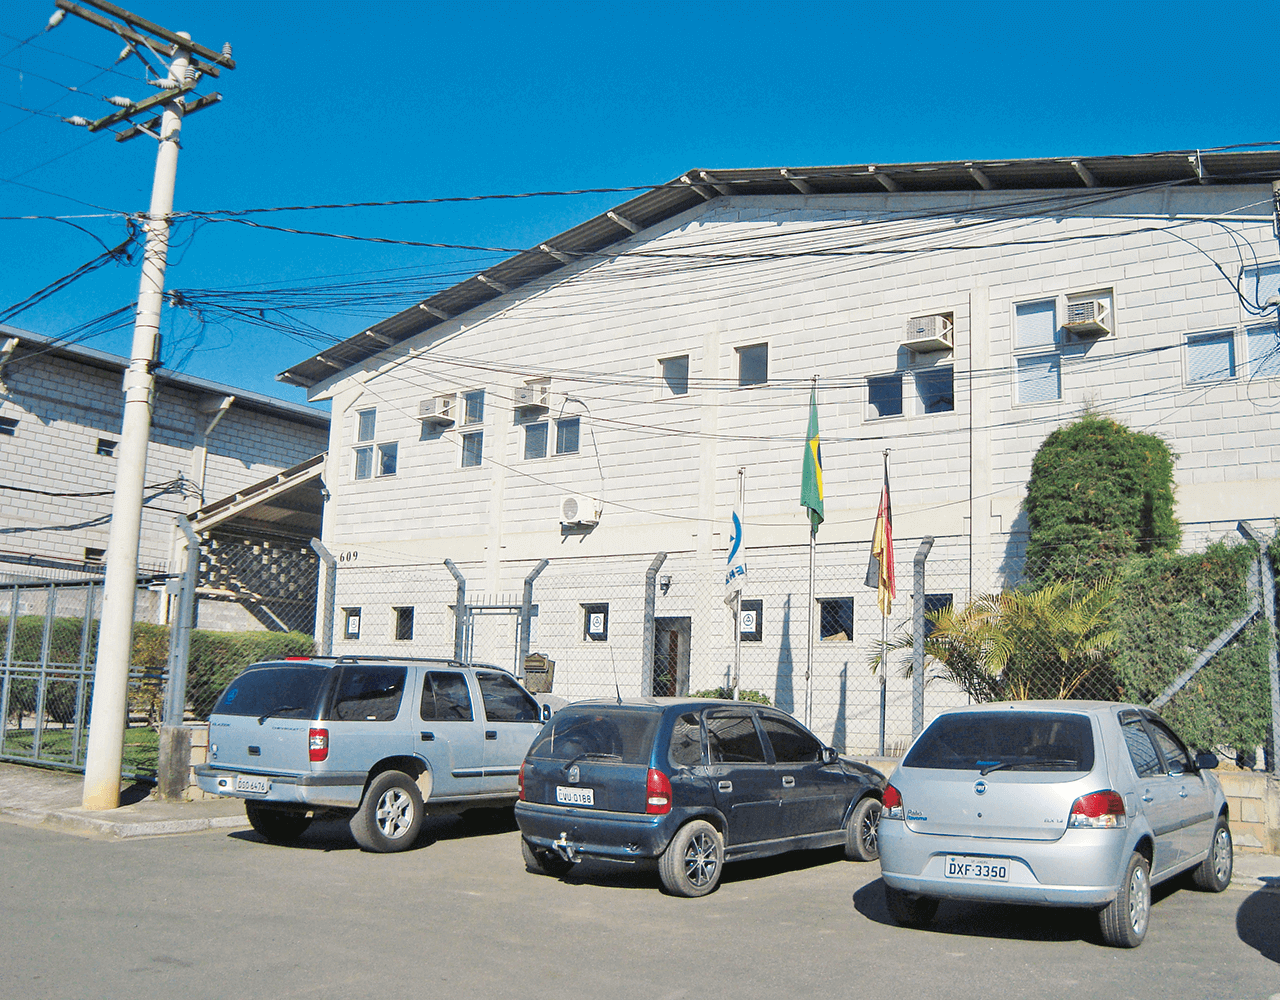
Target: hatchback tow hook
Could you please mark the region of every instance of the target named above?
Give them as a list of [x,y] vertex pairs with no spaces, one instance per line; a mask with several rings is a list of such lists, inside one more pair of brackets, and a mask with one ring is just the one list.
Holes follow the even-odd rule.
[[555,850],[565,861],[576,864],[581,862],[581,858],[577,856],[577,848],[567,840],[567,833],[562,832],[560,836],[552,845]]

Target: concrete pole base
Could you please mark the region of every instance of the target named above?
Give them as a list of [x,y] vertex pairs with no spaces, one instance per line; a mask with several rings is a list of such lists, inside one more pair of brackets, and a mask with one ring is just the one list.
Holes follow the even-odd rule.
[[185,727],[166,727],[161,728],[159,735],[159,754],[156,797],[165,801],[181,801],[187,798],[191,761],[191,731]]

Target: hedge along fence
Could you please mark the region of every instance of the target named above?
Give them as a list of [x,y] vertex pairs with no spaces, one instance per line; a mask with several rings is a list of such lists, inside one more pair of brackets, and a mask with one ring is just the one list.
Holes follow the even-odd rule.
[[[194,629],[191,634],[187,687],[187,708],[200,719],[206,719],[219,694],[242,669],[255,662],[289,656],[308,656],[314,654],[313,636],[295,632],[222,632]],[[146,623],[134,623],[131,665],[144,676],[129,687],[129,712],[145,716],[152,725],[159,725],[169,647],[169,627]],[[54,721],[66,725],[75,720],[75,674],[79,673],[83,620],[79,618],[54,618],[49,637],[49,681],[45,697],[46,714]],[[44,639],[45,616],[19,616],[15,622],[11,662],[16,666],[40,665]],[[38,702],[37,680],[28,675],[11,677],[8,713],[20,721],[23,715],[34,713]],[[96,655],[98,624],[95,620],[88,639],[85,667],[91,672]],[[0,644],[8,633],[8,617],[0,617]],[[59,676],[60,667],[67,675]]]
[[[1145,704],[1160,696],[1224,630],[1248,613],[1257,593],[1249,586],[1250,569],[1259,555],[1257,545],[1214,543],[1202,553],[1186,555],[1155,554],[1124,560],[1112,619],[1119,636],[1110,667],[1121,699]],[[1245,757],[1266,741],[1271,714],[1268,660],[1268,625],[1264,609],[1202,667],[1162,710],[1188,743],[1201,747],[1229,746]],[[1274,566],[1277,547],[1273,542],[1269,555]]]

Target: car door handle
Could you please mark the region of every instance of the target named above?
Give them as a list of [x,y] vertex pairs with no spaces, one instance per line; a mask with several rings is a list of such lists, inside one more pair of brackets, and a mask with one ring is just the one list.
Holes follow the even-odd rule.
[[429,742],[434,741],[434,733],[432,732],[424,731],[420,733],[420,740],[424,742]]
[[718,782],[718,791],[725,793],[731,793],[733,790],[733,785],[731,781],[726,780]]
[[485,731],[485,740],[497,740],[497,731]]
[[782,785],[786,788],[793,788],[795,785],[795,780],[794,776],[787,775],[782,777]]

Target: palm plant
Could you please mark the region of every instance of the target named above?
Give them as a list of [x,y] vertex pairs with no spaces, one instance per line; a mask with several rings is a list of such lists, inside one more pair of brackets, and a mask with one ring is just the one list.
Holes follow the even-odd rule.
[[[1111,696],[1114,685],[1108,673],[1108,652],[1117,642],[1117,632],[1111,627],[1110,608],[1117,596],[1116,582],[1106,577],[1079,593],[1079,586],[1060,580],[1034,590],[1009,590],[978,597],[960,611],[951,606],[926,615],[933,628],[925,640],[925,653],[934,669],[931,679],[944,679],[960,687],[976,702],[1076,697],[1082,694]],[[878,670],[892,652],[914,648],[913,635],[906,631],[887,643],[871,660],[872,671]],[[903,673],[909,676],[912,668],[909,662]]]

